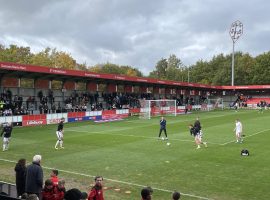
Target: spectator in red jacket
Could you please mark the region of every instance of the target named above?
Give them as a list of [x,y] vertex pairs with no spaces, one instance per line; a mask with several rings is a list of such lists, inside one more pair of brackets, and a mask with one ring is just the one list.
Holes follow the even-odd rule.
[[54,187],[53,182],[49,179],[45,181],[45,184],[41,194],[42,194],[42,200],[56,200],[54,191]]
[[103,193],[103,188],[102,190],[103,184],[102,186],[103,177],[101,176],[96,176],[94,180],[95,180],[95,185],[94,185],[89,193],[88,198],[88,200],[104,200]]
[[55,186],[54,187],[53,182],[49,179],[45,181],[45,185],[42,191],[42,200],[63,200],[64,198],[64,189],[58,186],[59,185]]
[[58,170],[54,169],[53,171],[52,169],[51,175],[51,179],[50,179],[53,183],[54,186],[58,185],[59,180],[58,177]]
[[55,200],[63,200],[64,198],[64,196],[66,192],[65,186],[65,182],[66,181],[62,180],[60,181],[59,181],[58,185],[54,186],[54,188]]

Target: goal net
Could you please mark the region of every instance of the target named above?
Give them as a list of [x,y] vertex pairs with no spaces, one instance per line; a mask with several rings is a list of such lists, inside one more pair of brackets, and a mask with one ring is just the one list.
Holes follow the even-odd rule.
[[176,116],[176,111],[177,109],[176,104],[176,100],[171,100],[164,99],[160,100],[140,100],[141,109],[140,110],[140,118],[145,119],[151,119],[151,116],[161,116],[171,115]]
[[207,99],[207,109],[208,111],[212,110],[221,109],[223,110],[224,108],[223,99],[221,98],[218,98],[214,99]]

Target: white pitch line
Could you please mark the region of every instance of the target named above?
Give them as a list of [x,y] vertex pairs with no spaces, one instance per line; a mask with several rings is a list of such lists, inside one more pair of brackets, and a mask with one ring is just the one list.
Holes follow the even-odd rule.
[[[124,134],[115,134],[107,133],[107,131],[91,132],[80,130],[74,130],[70,129],[67,131],[80,132],[88,133],[87,135],[99,134],[106,135],[113,135],[117,136],[132,137],[142,138],[151,139],[157,139],[157,137],[153,137],[141,136],[136,135]],[[176,139],[175,138],[171,139],[171,137],[169,140],[179,141],[188,142],[195,142],[192,140]],[[116,129],[115,131],[117,131]]]
[[[74,130],[70,129],[66,130],[66,131],[70,132],[68,131],[87,133],[87,135],[90,135],[97,134],[118,136],[129,137],[143,138],[150,139],[157,139],[157,137],[152,137],[142,136],[126,134],[120,134],[116,133],[118,134],[107,133],[107,131],[101,131],[91,132],[80,130]],[[187,142],[194,142],[194,140],[189,140],[173,138],[169,138],[170,141],[174,141]],[[221,145],[220,143],[208,142],[207,142],[208,144]],[[113,130],[109,132],[111,132],[118,131],[120,130]],[[171,133],[174,134],[178,134],[176,133]]]
[[[107,178],[103,178],[106,180],[113,182],[129,185],[134,186],[135,186],[142,188],[147,186],[139,184],[123,181]],[[58,169],[58,171],[63,172],[69,174],[79,175],[82,176],[87,177],[91,177],[91,178],[95,177],[95,176],[82,173],[75,172],[71,171]],[[186,196],[187,196],[199,199],[208,200],[214,200],[209,198],[200,196],[181,192],[181,195]],[[165,189],[160,188],[152,187],[154,190],[158,190],[159,191],[172,193],[173,191]],[[18,163],[15,161],[9,160],[0,158],[0,161],[8,162],[13,163]],[[42,166],[42,168],[51,170],[56,168],[54,168],[44,166]]]
[[[250,135],[244,137],[246,138],[254,136],[259,134],[270,130],[270,129],[267,129],[260,131]],[[222,144],[219,144],[223,146],[234,142],[235,142],[235,140],[230,141]]]

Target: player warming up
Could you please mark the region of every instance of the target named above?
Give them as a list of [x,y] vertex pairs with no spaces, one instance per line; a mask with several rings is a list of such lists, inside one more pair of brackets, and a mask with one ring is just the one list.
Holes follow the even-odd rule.
[[3,151],[9,150],[8,149],[11,136],[12,128],[12,127],[11,123],[4,123],[3,125],[3,129],[1,134],[1,138],[3,135]]
[[55,149],[58,149],[58,145],[60,145],[60,148],[64,149],[62,148],[64,148],[63,143],[63,137],[64,129],[63,131],[64,123],[65,119],[63,118],[62,117],[58,125],[58,127],[56,133],[57,137],[57,141],[55,145]]
[[197,147],[198,150],[200,148],[200,144],[204,144],[205,147],[207,147],[207,143],[206,142],[202,142],[202,137],[203,133],[201,128],[201,124],[199,118],[200,117],[197,117],[195,122],[194,123],[194,129],[196,133],[198,141],[200,142]]
[[242,133],[242,124],[239,119],[236,119],[235,124],[235,129],[234,129],[236,137],[236,143],[242,143],[243,142]]
[[207,147],[207,143],[202,141],[202,131],[201,131],[191,124],[189,125],[190,133],[193,137],[194,135],[194,139],[196,146],[197,144],[197,149],[199,149],[202,147],[199,145],[204,144],[205,147]]
[[160,127],[159,138],[158,136],[159,140],[162,132],[163,130],[165,135],[165,140],[168,140],[166,128],[166,119],[163,117],[161,117],[160,123]]

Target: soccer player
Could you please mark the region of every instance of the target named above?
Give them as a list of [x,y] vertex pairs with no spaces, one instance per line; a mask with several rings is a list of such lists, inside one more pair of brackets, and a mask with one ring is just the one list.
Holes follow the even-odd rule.
[[9,150],[8,149],[10,140],[12,131],[13,127],[12,129],[12,124],[10,123],[5,123],[4,122],[2,131],[1,136],[2,137],[3,135],[3,151]]
[[194,121],[194,126],[195,136],[194,134],[195,140],[197,139],[199,143],[198,144],[196,143],[198,145],[197,148],[198,149],[200,148],[200,144],[204,144],[205,147],[207,147],[207,143],[202,141],[202,137],[203,133],[201,128],[201,124],[199,118],[200,117],[197,117],[195,123]]
[[160,127],[159,138],[159,140],[162,132],[163,130],[164,132],[166,141],[167,140],[168,140],[166,129],[166,120],[162,115],[160,122]]
[[236,143],[241,143],[243,142],[242,133],[242,124],[239,119],[236,119],[235,123],[235,127],[234,129],[236,137]]
[[57,139],[58,139],[55,145],[55,149],[58,149],[58,145],[60,145],[60,148],[64,149],[62,148],[64,148],[63,145],[63,137],[64,129],[63,131],[64,125],[64,123],[65,119],[63,118],[61,118],[60,123],[58,125],[57,132],[56,130]]

